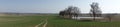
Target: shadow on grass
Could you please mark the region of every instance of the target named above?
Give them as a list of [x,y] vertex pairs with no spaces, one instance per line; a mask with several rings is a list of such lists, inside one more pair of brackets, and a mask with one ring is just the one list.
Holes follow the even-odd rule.
[[94,22],[91,20],[79,20],[79,22]]
[[74,20],[70,18],[66,18],[58,16],[54,16],[53,20]]

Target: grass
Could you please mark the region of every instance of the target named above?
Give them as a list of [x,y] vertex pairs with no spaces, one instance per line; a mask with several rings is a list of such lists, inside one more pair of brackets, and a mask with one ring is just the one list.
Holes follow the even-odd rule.
[[51,16],[48,21],[49,21],[47,27],[120,27],[119,24],[120,26],[120,22],[85,22],[74,20],[70,19],[66,19],[54,16]]
[[1,21],[0,19],[0,27],[35,27],[33,26],[37,25],[43,21],[43,19],[46,19],[42,16],[16,16],[18,17],[13,16],[9,16],[7,17],[0,17]]
[[[120,22],[84,22],[70,19],[66,19],[59,17],[57,16],[59,15],[39,15],[41,16],[37,15],[35,16],[4,16],[0,17],[0,27],[34,27],[34,26],[39,24],[40,23],[44,21],[44,19],[48,18],[48,22],[47,27],[120,27],[119,24],[120,26]],[[39,26],[40,27],[42,27],[43,24]]]

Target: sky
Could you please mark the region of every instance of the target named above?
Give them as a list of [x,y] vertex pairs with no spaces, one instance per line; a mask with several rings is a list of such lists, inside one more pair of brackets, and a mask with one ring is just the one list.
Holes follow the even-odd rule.
[[82,13],[89,13],[90,8],[91,10],[90,4],[92,4],[92,2],[96,2],[99,3],[99,6],[102,11],[102,13],[120,13],[120,1],[119,3],[120,0],[0,0],[0,12],[11,12],[24,13],[59,13],[59,11],[63,10],[69,6],[74,6],[80,8],[79,11],[80,9]]

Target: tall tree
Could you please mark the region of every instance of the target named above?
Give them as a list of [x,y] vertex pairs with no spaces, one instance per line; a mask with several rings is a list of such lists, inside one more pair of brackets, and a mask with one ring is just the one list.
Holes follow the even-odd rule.
[[98,5],[100,5],[98,3],[94,2],[90,5],[91,7],[90,13],[92,17],[93,15],[94,19],[93,19],[95,22],[95,17],[100,17],[102,12],[99,7]]

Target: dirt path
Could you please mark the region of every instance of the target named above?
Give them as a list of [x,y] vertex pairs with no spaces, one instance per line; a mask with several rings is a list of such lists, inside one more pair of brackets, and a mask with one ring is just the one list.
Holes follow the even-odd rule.
[[35,26],[36,27],[38,27],[44,23],[44,22],[41,23]]
[[45,27],[46,27],[48,22],[46,18],[46,23],[42,26]]
[[35,27],[39,27],[40,25],[45,24],[41,27],[46,27],[47,23],[48,23],[47,20],[48,19],[44,19],[46,20],[41,23],[35,26]]

